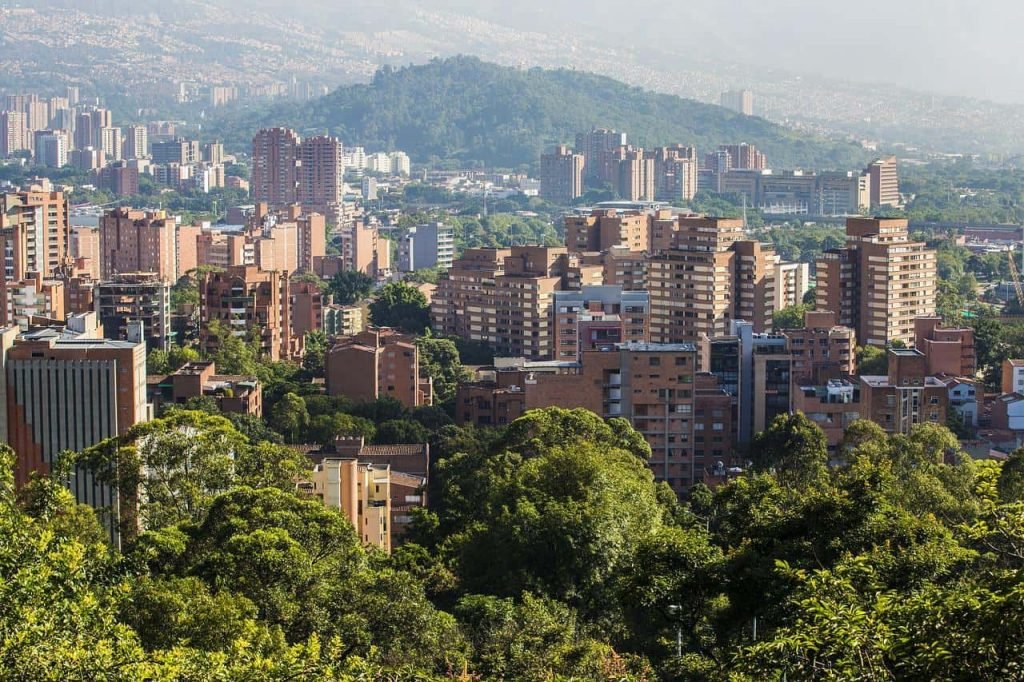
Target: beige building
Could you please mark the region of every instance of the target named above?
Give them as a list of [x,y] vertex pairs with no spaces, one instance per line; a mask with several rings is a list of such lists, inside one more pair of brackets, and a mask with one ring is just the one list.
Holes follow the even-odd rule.
[[847,247],[826,251],[817,262],[816,308],[820,310],[831,310],[837,312],[839,324],[853,328],[862,344],[884,346],[897,340],[911,346],[915,341],[915,318],[934,315],[936,290],[936,254],[923,243],[910,241],[906,219],[863,218],[847,218]]
[[644,155],[654,160],[655,190],[655,199],[661,201],[690,201],[697,192],[698,163],[696,149],[691,146],[676,145],[647,150]]
[[624,200],[632,201],[645,200],[653,200],[655,195],[655,160],[646,156],[643,148],[634,148],[630,146],[621,148],[614,157],[617,163],[618,177],[618,194]]
[[352,524],[364,545],[375,547],[389,553],[391,549],[391,494],[390,490],[391,480],[390,467],[360,462],[354,458],[326,457],[316,465],[306,481],[298,483],[299,490],[318,497],[327,507],[341,512]]
[[811,289],[809,263],[795,263],[783,262],[777,257],[773,267],[775,283],[775,299],[774,306],[776,311],[790,306],[802,304],[804,295]]
[[66,315],[65,305],[66,301],[64,282],[60,280],[46,279],[39,273],[29,273],[29,278],[22,280],[0,280],[0,327],[17,326],[23,330],[27,329],[34,317],[63,322]]
[[900,207],[901,203],[900,198],[897,165],[897,159],[894,155],[877,159],[865,169],[864,174],[868,180],[870,205],[873,207],[882,206]]
[[323,307],[323,330],[329,338],[353,336],[365,330],[366,322],[363,306],[359,305],[341,305],[331,303]]
[[10,280],[24,280],[32,273],[41,273],[47,277],[69,262],[70,254],[70,232],[68,204],[62,192],[31,191],[6,192],[0,196],[0,244],[3,253],[4,278]]
[[391,242],[381,236],[378,224],[370,224],[364,220],[357,220],[341,229],[341,247],[342,269],[360,272],[376,278],[390,269],[390,256]]

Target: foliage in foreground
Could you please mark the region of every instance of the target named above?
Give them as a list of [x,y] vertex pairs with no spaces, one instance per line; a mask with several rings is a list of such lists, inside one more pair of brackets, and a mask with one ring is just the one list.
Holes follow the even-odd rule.
[[38,479],[15,494],[6,450],[0,480],[0,668],[21,679],[623,680],[1024,679],[1019,643],[1024,630],[1024,451],[1004,463],[972,461],[943,426],[918,426],[907,435],[888,436],[870,422],[856,422],[833,457],[847,464],[828,469],[824,438],[802,414],[780,417],[757,439],[755,469],[713,491],[698,485],[684,506],[648,472],[646,442],[622,420],[554,408],[532,412],[495,435],[448,425],[437,432],[430,512],[420,512],[410,540],[389,556],[365,550],[343,516],[295,493],[288,482],[296,470],[279,445],[252,442],[220,417],[182,411],[77,458],[80,464],[109,462],[101,454],[146,461],[142,515],[147,527],[121,555],[108,551],[94,516],[52,480]]

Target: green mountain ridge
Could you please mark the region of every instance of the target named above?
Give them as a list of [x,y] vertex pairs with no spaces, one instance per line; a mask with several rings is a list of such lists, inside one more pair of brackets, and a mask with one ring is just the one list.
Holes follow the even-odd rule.
[[631,143],[646,147],[677,143],[696,145],[700,154],[726,143],[749,142],[765,152],[773,168],[855,169],[868,160],[867,152],[854,142],[839,142],[797,133],[759,118],[739,115],[723,108],[675,96],[650,92],[602,76],[571,70],[519,69],[488,63],[474,57],[459,56],[396,69],[382,67],[370,83],[342,87],[300,109],[293,104],[269,109],[211,122],[210,129],[230,140],[233,133],[279,125],[294,127],[304,135],[329,132],[351,145],[361,145],[369,151],[402,149],[418,162],[454,159],[466,165],[510,168],[536,164],[543,149],[555,143],[574,143],[576,133],[603,126],[627,132]]

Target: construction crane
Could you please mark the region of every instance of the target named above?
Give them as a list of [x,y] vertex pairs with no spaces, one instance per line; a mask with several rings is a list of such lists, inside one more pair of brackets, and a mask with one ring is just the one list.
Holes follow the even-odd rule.
[[1020,275],[1015,260],[1014,251],[1010,250],[1008,254],[1011,278],[1013,283],[1019,305],[1024,309],[1024,286],[1022,286]]

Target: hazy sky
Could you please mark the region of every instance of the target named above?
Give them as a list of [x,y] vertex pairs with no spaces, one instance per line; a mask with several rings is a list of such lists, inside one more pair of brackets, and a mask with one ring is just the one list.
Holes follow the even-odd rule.
[[738,62],[868,82],[889,82],[925,90],[1024,104],[1024,65],[1020,35],[1024,17],[1024,0],[672,0],[421,0],[418,4],[486,16],[492,20],[534,30],[579,31],[594,36],[605,32],[625,40],[651,38],[673,44],[677,49],[688,45],[708,56],[716,55],[724,62]]

